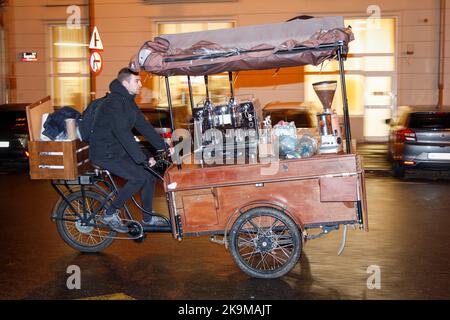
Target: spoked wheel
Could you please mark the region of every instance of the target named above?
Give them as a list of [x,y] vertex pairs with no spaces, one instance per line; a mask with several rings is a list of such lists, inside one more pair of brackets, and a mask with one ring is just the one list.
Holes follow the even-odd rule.
[[231,229],[229,237],[231,253],[238,266],[247,274],[253,277],[269,279],[281,277],[290,271],[295,265],[300,257],[302,245],[300,230],[296,224],[285,214],[280,211],[270,207],[258,207],[248,211],[236,219]]
[[[83,214],[83,197],[81,191],[70,194],[67,198],[76,212],[71,209],[65,201],[62,201],[59,207],[56,223],[58,231],[63,240],[73,248],[82,252],[99,252],[110,246],[114,239],[109,237],[116,237],[116,232],[108,228],[101,228],[97,222],[95,217],[88,222],[79,217],[88,216],[101,206],[105,198],[104,196],[96,192],[89,191],[85,191],[85,206],[86,210]],[[97,217],[104,211],[100,210],[97,214]]]

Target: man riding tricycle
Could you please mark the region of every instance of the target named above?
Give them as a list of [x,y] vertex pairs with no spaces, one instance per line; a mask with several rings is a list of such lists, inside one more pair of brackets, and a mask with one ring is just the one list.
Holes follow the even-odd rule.
[[[165,222],[158,224],[144,224],[135,219],[126,204],[118,215],[124,230],[114,230],[102,218],[120,192],[111,172],[101,167],[89,168],[89,160],[69,175],[41,174],[39,178],[50,178],[60,197],[54,208],[52,216],[64,241],[76,249],[85,252],[100,252],[117,239],[143,240],[146,232],[169,232],[179,241],[189,236],[209,235],[213,242],[225,245],[230,250],[235,263],[249,276],[261,278],[274,278],[283,276],[296,265],[306,240],[314,239],[342,227],[344,232],[340,253],[344,249],[348,225],[368,231],[367,211],[364,174],[361,159],[352,146],[345,81],[344,61],[348,52],[348,43],[354,38],[351,29],[344,27],[342,16],[290,21],[283,23],[160,36],[145,43],[130,63],[130,69],[135,72],[146,72],[164,77],[167,91],[167,103],[171,120],[174,154],[168,159],[169,151],[165,150],[157,159],[155,166],[145,165],[146,169],[163,183],[169,216],[157,215]],[[317,115],[317,135],[301,132],[288,121],[272,125],[270,118],[263,119],[257,99],[241,98],[235,94],[233,84],[238,72],[246,70],[263,70],[312,64],[317,65],[329,59],[336,59],[339,64],[343,111],[343,126],[331,108],[337,81],[324,81],[314,84],[314,88],[324,108]],[[172,75],[187,77],[192,118],[189,130],[175,129],[169,79]],[[222,104],[213,104],[208,87],[209,75],[228,72],[230,93]],[[191,82],[192,76],[204,76],[206,99],[194,106]],[[76,155],[77,151],[87,147],[78,141],[73,147],[78,164],[81,157]],[[149,213],[133,198],[134,203],[144,212]],[[41,162],[35,170],[44,169]]]

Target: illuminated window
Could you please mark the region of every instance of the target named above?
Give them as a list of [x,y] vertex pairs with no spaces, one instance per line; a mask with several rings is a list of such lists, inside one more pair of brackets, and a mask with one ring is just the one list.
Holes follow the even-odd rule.
[[[394,80],[396,67],[395,62],[395,18],[380,18],[372,21],[368,19],[345,19],[345,25],[350,25],[355,36],[355,40],[349,43],[349,55],[345,63],[347,92],[349,103],[349,110],[351,115],[364,115],[366,106],[384,106],[389,108],[393,105],[392,96],[395,89]],[[318,66],[305,66],[305,100],[316,105],[321,105],[311,85],[315,82],[327,80],[339,80],[339,66],[336,60],[326,62]],[[338,87],[335,97],[333,107],[338,113],[342,113],[342,96]]]
[[[191,32],[231,28],[235,27],[233,22],[224,21],[226,22],[202,22],[162,23],[158,24],[158,35]],[[167,97],[164,77],[153,76],[150,82],[148,77],[144,77],[143,82],[144,87],[140,96],[140,103],[148,103],[162,107],[167,107]],[[175,107],[185,106],[189,106],[186,111],[190,114],[189,90],[186,76],[175,76],[169,78],[170,84],[172,102]],[[229,94],[229,89],[228,74],[209,76],[209,89],[210,97],[213,103],[217,103],[223,101],[223,97]],[[194,105],[202,101],[206,95],[204,83],[204,76],[200,77],[191,77]]]
[[50,60],[52,95],[54,107],[71,106],[81,111],[86,107],[89,101],[89,76],[88,57],[89,53],[88,44],[88,30],[87,26],[82,26],[78,29],[70,29],[65,26],[51,26],[51,56]]

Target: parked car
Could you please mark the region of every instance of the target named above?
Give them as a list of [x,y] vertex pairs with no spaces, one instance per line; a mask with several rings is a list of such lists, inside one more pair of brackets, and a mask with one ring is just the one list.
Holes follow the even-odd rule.
[[450,112],[410,112],[401,123],[391,123],[392,127],[390,132],[389,141],[389,157],[393,164],[393,173],[395,177],[400,178],[404,177],[406,169],[423,169],[446,170],[450,170]]
[[263,118],[270,115],[272,124],[273,125],[277,124],[280,120],[291,122],[293,120],[297,128],[317,128],[317,122],[315,116],[311,110],[300,102],[277,102],[279,101],[266,104],[263,109]]
[[27,171],[29,166],[28,159],[28,142],[29,138],[25,107],[28,104],[7,104],[5,105],[0,105],[0,171]]

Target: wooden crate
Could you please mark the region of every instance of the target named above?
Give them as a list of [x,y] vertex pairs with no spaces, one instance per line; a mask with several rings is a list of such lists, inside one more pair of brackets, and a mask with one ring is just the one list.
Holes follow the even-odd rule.
[[32,179],[57,179],[74,180],[81,174],[90,169],[89,152],[89,146],[79,140],[69,141],[39,141],[41,128],[42,115],[46,113],[51,113],[55,110],[49,96],[26,107],[27,118],[30,138],[29,145],[30,175]]

